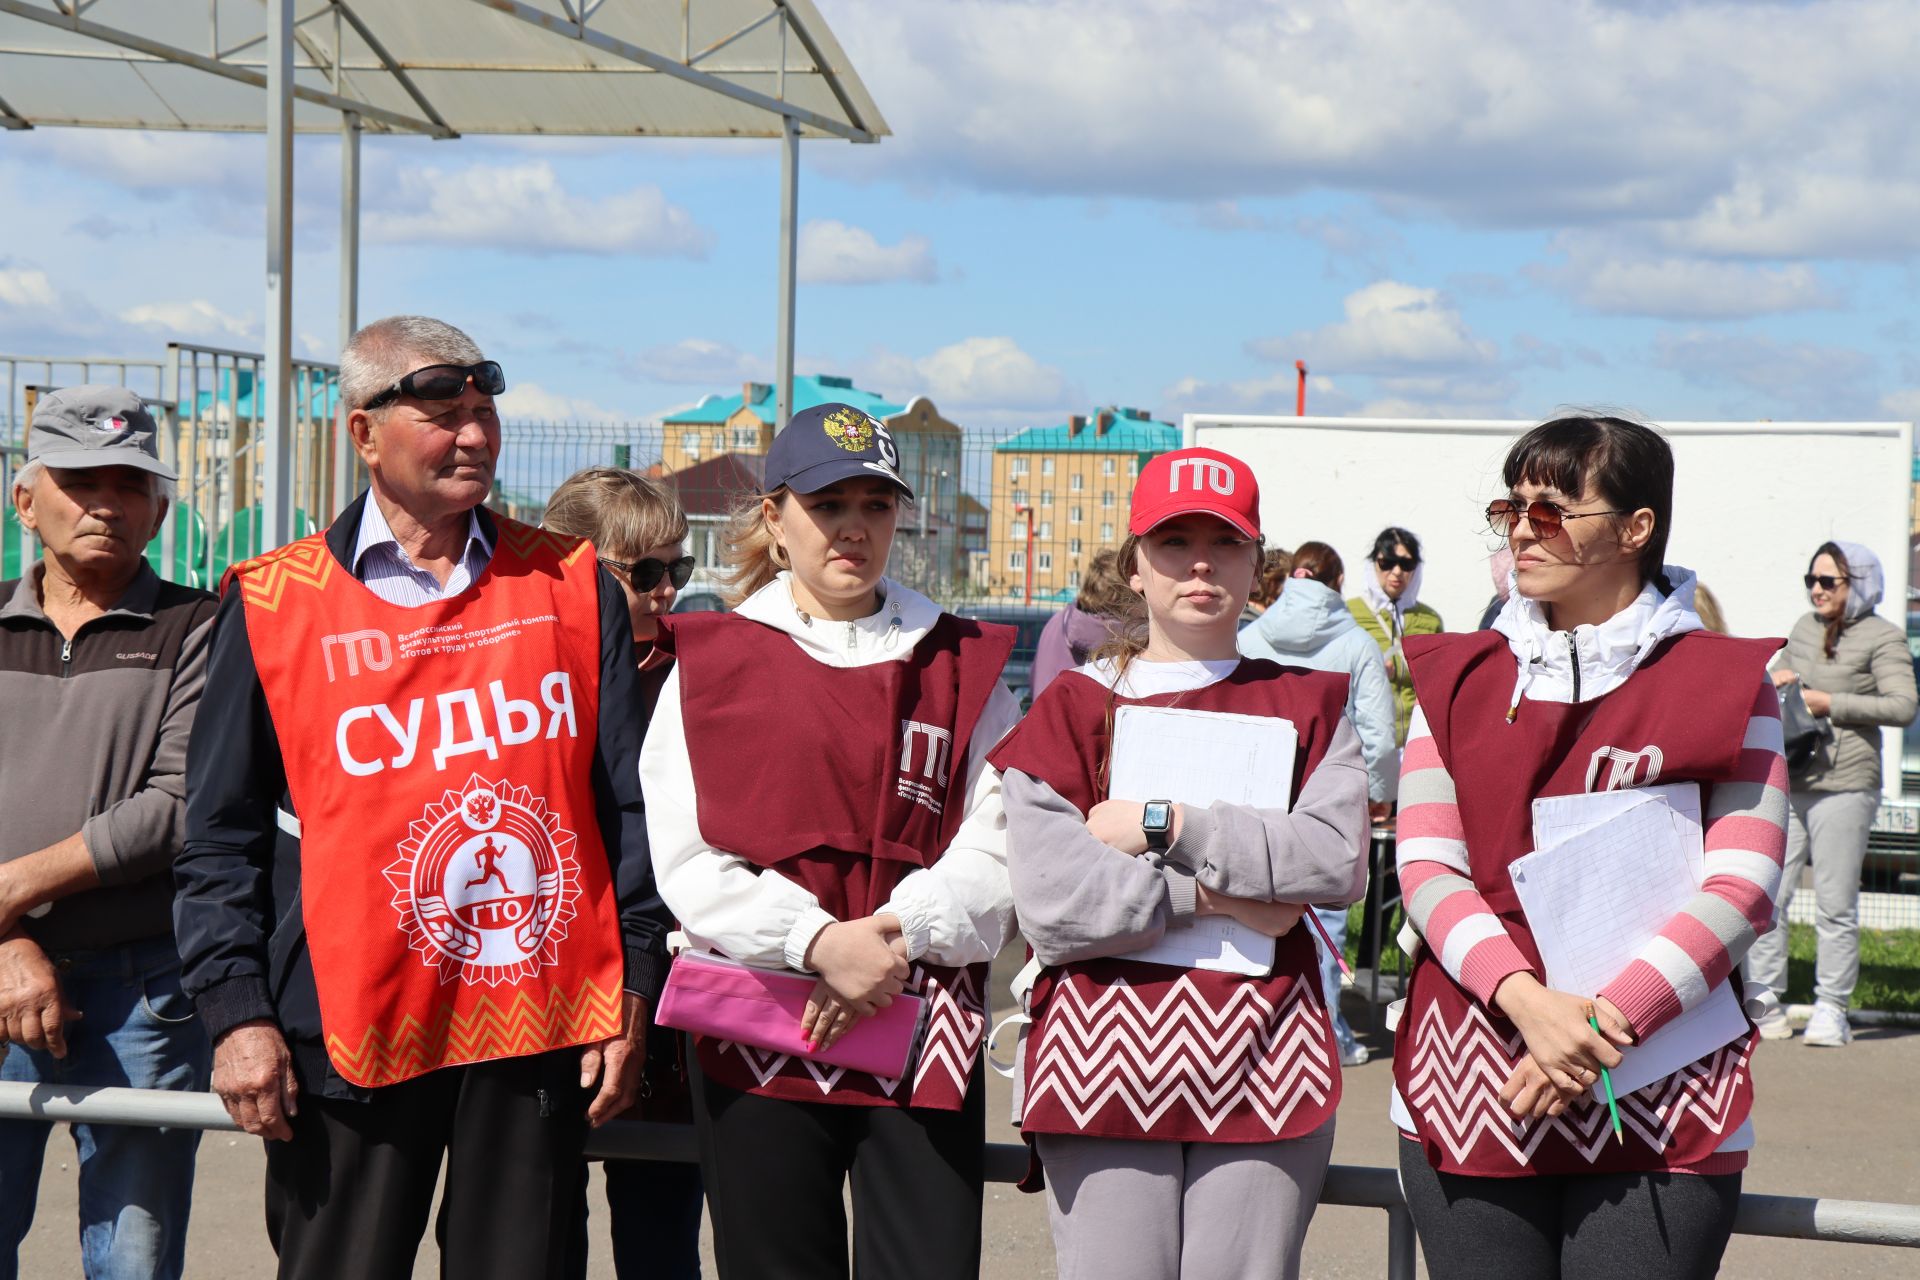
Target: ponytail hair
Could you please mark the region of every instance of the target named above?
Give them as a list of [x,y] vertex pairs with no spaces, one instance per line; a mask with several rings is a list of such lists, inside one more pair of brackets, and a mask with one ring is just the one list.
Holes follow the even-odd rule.
[[1341,557],[1330,545],[1319,541],[1307,541],[1294,552],[1291,578],[1309,578],[1334,589],[1344,576],[1344,566]]
[[766,516],[766,503],[770,501],[776,505],[784,502],[790,491],[783,484],[767,493],[747,493],[737,499],[731,509],[724,539],[727,570],[722,576],[721,597],[729,608],[736,608],[746,599],[774,580],[779,572],[790,567],[784,548],[780,545]]

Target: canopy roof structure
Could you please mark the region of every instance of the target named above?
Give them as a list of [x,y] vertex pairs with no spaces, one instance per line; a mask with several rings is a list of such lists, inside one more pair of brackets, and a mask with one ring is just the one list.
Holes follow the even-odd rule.
[[[670,137],[781,137],[783,116],[795,118],[803,136],[873,141],[887,132],[884,120],[811,0],[360,0],[295,0],[295,130],[331,133],[342,110],[357,112],[367,130],[451,137],[461,134]],[[0,0],[0,111],[6,124],[260,132],[267,126],[258,91],[266,86],[269,4],[264,0]]]
[[265,500],[271,546],[293,534],[285,435],[291,389],[292,140],[295,133],[338,132],[342,140],[341,341],[357,323],[360,136],[365,131],[455,139],[465,134],[776,139],[781,142],[776,367],[780,423],[791,407],[798,144],[803,137],[875,143],[890,130],[812,0],[80,0],[0,0],[0,131],[52,126],[267,133]]

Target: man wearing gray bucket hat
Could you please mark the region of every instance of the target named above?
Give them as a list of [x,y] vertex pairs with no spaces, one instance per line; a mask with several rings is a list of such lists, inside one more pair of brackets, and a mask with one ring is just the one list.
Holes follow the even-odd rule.
[[[174,472],[158,459],[156,423],[138,396],[121,387],[81,386],[42,397],[30,425],[26,463],[13,478],[8,497],[23,527],[37,535],[41,556],[16,581],[0,583],[0,700],[7,728],[0,736],[0,1077],[5,1081],[205,1090],[211,1052],[182,982],[171,922],[172,865],[183,835],[186,744],[204,680],[214,600],[208,593],[161,581],[143,555],[166,515]],[[182,1269],[198,1132],[77,1123],[81,1251],[86,1275],[178,1276]],[[49,1124],[0,1121],[0,1278],[16,1275],[16,1250],[32,1223]]]

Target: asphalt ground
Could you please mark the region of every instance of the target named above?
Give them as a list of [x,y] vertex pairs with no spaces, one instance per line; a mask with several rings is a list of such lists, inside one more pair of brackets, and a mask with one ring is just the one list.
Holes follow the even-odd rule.
[[[1920,1030],[1862,1027],[1853,1046],[1842,1050],[1809,1048],[1798,1040],[1761,1044],[1755,1062],[1759,1143],[1746,1176],[1746,1191],[1920,1204]],[[187,1275],[208,1280],[250,1280],[273,1275],[273,1258],[263,1233],[262,1144],[240,1136],[215,1132],[201,1143]],[[1736,1236],[1721,1273],[1747,1280],[1825,1280],[1829,1277],[1910,1278],[1920,1274],[1920,1251]],[[1386,1118],[1390,1073],[1385,1035],[1367,1031],[1363,1006],[1349,1005],[1363,1040],[1376,1051],[1376,1060],[1347,1072],[1334,1155],[1336,1164],[1393,1165],[1397,1140]],[[1026,1195],[1006,1186],[989,1185],[985,1196],[983,1278],[1023,1280],[1054,1275],[1044,1196]],[[73,1146],[63,1130],[50,1141],[36,1222],[21,1252],[21,1275],[32,1279],[79,1276]],[[1316,1216],[1306,1246],[1303,1275],[1328,1280],[1380,1276],[1385,1268],[1385,1215],[1376,1210],[1323,1205]],[[612,1278],[603,1196],[595,1173],[591,1277]],[[1014,1142],[1006,1081],[990,1075],[988,1140]],[[424,1241],[414,1274],[424,1279],[439,1273],[431,1238]]]

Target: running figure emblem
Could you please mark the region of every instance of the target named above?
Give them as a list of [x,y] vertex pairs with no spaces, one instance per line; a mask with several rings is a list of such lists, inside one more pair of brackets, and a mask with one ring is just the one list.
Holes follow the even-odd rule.
[[397,860],[384,871],[395,892],[392,902],[411,945],[445,982],[458,978],[491,986],[532,977],[555,960],[580,891],[574,837],[530,790],[473,775],[462,792],[448,791],[413,823]]

